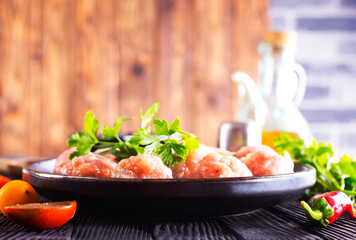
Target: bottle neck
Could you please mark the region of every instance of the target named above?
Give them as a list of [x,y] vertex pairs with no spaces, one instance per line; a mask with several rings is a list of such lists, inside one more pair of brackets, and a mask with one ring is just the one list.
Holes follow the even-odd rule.
[[260,91],[263,98],[267,98],[271,96],[278,98],[285,97],[286,93],[285,89],[288,89],[288,78],[290,77],[295,61],[295,49],[292,45],[287,45],[282,47],[278,46],[279,47],[266,43],[261,43],[259,47],[260,60],[259,63],[259,79]]

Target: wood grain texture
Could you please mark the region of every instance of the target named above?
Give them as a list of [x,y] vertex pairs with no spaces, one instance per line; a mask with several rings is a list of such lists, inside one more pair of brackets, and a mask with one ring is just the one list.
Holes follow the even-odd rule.
[[[102,107],[104,103],[105,94],[102,90],[104,80],[101,75],[102,69],[104,66],[100,65],[100,59],[105,59],[105,53],[100,53],[100,44],[99,40],[102,36],[99,37],[99,8],[100,4],[96,1],[78,0],[80,1],[75,1],[75,33],[77,37],[76,41],[77,49],[75,50],[76,54],[75,65],[76,71],[75,82],[78,84],[75,88],[72,96],[74,104],[77,104],[74,114],[79,116],[84,116],[86,111],[90,110],[100,119],[104,118],[102,112],[105,111]],[[75,125],[77,129],[82,127],[84,117],[81,121],[78,117]],[[77,93],[82,98],[81,101],[75,101]],[[79,93],[75,91],[79,89]]]
[[[230,68],[248,73],[254,80],[258,81],[257,76],[257,65],[258,59],[257,46],[263,39],[263,34],[260,33],[266,31],[266,24],[268,24],[268,12],[265,10],[268,9],[268,1],[231,1],[230,9],[231,15],[231,29],[235,29],[230,33],[230,47],[231,53],[230,64]],[[238,103],[236,97],[232,98],[232,108],[235,116],[237,111]],[[233,82],[231,90],[232,96],[238,95],[237,90],[237,84]]]
[[191,63],[192,57],[192,24],[193,14],[192,9],[193,1],[187,0],[180,1],[162,0],[159,3],[158,27],[159,31],[156,40],[158,48],[158,68],[156,72],[155,81],[155,85],[163,87],[154,89],[154,95],[157,96],[161,103],[161,112],[160,116],[171,122],[177,117],[181,119],[182,127],[188,131],[192,131],[193,114],[191,105],[193,96],[192,87],[192,67]]
[[160,100],[153,97],[154,81],[154,70],[157,58],[155,50],[155,43],[154,39],[158,29],[156,28],[157,20],[157,1],[153,0],[147,0],[144,5],[141,0],[134,0],[130,1],[119,1],[116,6],[116,11],[117,15],[116,22],[116,30],[119,34],[120,78],[119,92],[120,98],[120,115],[135,117],[136,121],[127,122],[122,130],[130,132],[139,127],[139,108],[147,109],[154,101]]
[[[223,240],[244,239],[339,239],[354,239],[354,233],[356,230],[356,221],[345,215],[343,215],[332,224],[327,227],[316,225],[310,222],[303,211],[298,201],[290,201],[269,208],[238,216],[204,219],[124,219],[116,215],[107,215],[79,208],[74,218],[64,225],[58,228],[44,231],[34,231],[28,230],[8,220],[4,215],[0,214],[0,239],[7,239],[83,239],[87,240],[92,239],[203,239],[219,239]],[[41,199],[43,202],[49,200]]]
[[[43,53],[42,60],[42,110],[41,114],[42,122],[42,141],[41,152],[45,155],[50,155],[53,151],[58,152],[66,146],[64,141],[69,135],[68,127],[69,111],[71,97],[68,90],[68,85],[71,76],[70,74],[73,62],[71,54],[71,50],[70,41],[71,41],[70,28],[71,19],[69,15],[71,7],[71,1],[52,0],[54,1],[43,1],[43,31],[42,36],[43,42],[42,49]],[[51,149],[46,148],[46,144],[51,141]]]
[[119,47],[118,36],[119,34],[116,30],[115,20],[116,12],[115,4],[118,2],[114,0],[105,1],[105,4],[99,4],[103,1],[98,1],[98,36],[102,36],[98,38],[99,51],[101,56],[99,59],[98,74],[97,79],[100,79],[99,83],[102,84],[102,90],[100,94],[104,96],[103,97],[100,108],[102,109],[102,120],[104,124],[112,125],[120,115],[120,96],[119,92],[120,86],[119,77],[120,73],[119,56]]
[[145,109],[153,103],[158,101],[162,104],[158,116],[172,122],[177,115],[181,120],[183,129],[195,133],[203,144],[216,145],[219,124],[223,121],[232,120],[237,92],[230,79],[231,73],[235,70],[242,70],[256,77],[257,69],[257,46],[267,28],[268,0],[213,0],[209,1],[199,0],[128,0],[106,0],[104,5],[100,0],[35,0],[31,1],[19,0],[0,0],[0,155],[57,155],[66,148],[66,140],[72,132],[82,130],[85,112],[91,110],[102,123],[112,125],[118,117],[123,115],[135,117],[134,121],[127,122],[122,128],[122,132],[132,132],[139,124],[139,108]]
[[[28,102],[29,106],[27,110],[27,115],[25,119],[27,119],[28,131],[26,135],[29,140],[26,148],[19,151],[23,152],[27,150],[26,154],[33,155],[37,155],[45,145],[43,141],[42,120],[42,107],[43,77],[42,73],[43,59],[43,51],[42,47],[43,43],[43,38],[42,34],[43,30],[43,6],[41,0],[36,0],[30,2],[30,16],[27,27],[30,33],[28,43],[29,48],[28,72],[29,70],[28,76],[30,85],[27,91],[30,95]],[[38,134],[31,134],[36,133]]]
[[0,23],[1,27],[0,36],[0,58],[1,106],[0,110],[1,114],[0,134],[1,140],[1,152],[9,152],[18,153],[25,149],[29,141],[23,137],[30,133],[26,125],[27,110],[29,106],[28,101],[32,94],[27,90],[30,84],[28,74],[28,50],[29,32],[27,28],[30,6],[29,2],[18,1],[2,1],[0,9]]
[[212,145],[217,145],[218,126],[223,121],[230,120],[231,111],[231,107],[230,103],[232,98],[230,94],[230,84],[229,51],[226,50],[229,43],[229,27],[230,20],[229,9],[229,5],[223,4],[219,0],[209,1],[200,0],[194,2],[192,7],[195,21],[192,25],[193,36],[194,40],[192,52],[193,52],[192,72],[193,76],[192,80],[193,86],[193,96],[191,106],[195,115],[192,121],[195,132],[202,143]]

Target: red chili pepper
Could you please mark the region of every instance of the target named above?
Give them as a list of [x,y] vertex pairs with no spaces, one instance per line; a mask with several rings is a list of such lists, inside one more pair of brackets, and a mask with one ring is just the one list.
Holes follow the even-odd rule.
[[356,218],[355,211],[353,204],[350,198],[344,193],[340,191],[335,191],[326,193],[319,194],[311,198],[307,203],[303,201],[300,203],[306,212],[308,218],[312,220],[322,224],[324,226],[330,224],[336,220],[343,212],[347,212],[351,217]]
[[0,189],[1,189],[3,185],[4,185],[8,182],[12,180],[8,178],[0,175]]

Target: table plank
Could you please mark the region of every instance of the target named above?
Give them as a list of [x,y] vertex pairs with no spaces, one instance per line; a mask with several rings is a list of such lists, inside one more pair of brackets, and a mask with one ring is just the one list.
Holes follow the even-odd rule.
[[[25,229],[7,220],[5,216],[0,215],[0,239],[116,239],[219,239],[223,240],[242,239],[352,239],[354,236],[350,234],[356,231],[356,221],[344,215],[334,223],[326,227],[315,225],[309,222],[302,210],[297,201],[290,201],[273,207],[238,216],[204,219],[124,219],[116,215],[109,215],[102,213],[94,212],[83,209],[78,210],[75,217],[69,222],[61,227],[55,229],[43,231],[33,231]],[[40,201],[46,201],[42,197]]]
[[[323,239],[316,235],[306,230],[293,218],[288,218],[280,212],[275,212],[275,207],[264,210],[261,210],[253,213],[241,216],[228,218],[224,218],[220,219],[223,223],[222,224],[228,227],[233,232],[241,237],[240,239],[276,239],[276,237],[280,239]],[[288,208],[296,203],[293,202],[293,204],[288,204],[282,207],[282,209]]]
[[155,226],[152,233],[154,239],[236,239],[233,233],[227,231],[221,223],[216,219],[208,219],[204,220],[168,220],[157,222],[155,222]]
[[93,213],[85,210],[83,211],[79,211],[77,215],[72,224],[73,224],[77,227],[73,230],[72,239],[151,239],[151,232],[152,226],[149,221],[144,221],[137,219],[122,219],[118,216],[114,215],[109,215],[101,213]]

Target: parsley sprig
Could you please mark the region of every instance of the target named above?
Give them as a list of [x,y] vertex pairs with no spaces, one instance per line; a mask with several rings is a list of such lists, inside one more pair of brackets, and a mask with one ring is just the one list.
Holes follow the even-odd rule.
[[[136,148],[129,142],[125,142],[121,140],[118,136],[119,131],[123,122],[131,120],[125,116],[118,119],[112,128],[108,126],[104,126],[102,130],[102,140],[98,139],[97,133],[100,126],[99,121],[94,117],[93,113],[89,111],[85,117],[84,132],[79,132],[75,133],[68,139],[67,144],[72,147],[76,147],[77,150],[70,155],[70,159],[79,156],[85,155],[89,153],[93,149],[106,149],[99,154],[104,155],[110,153],[116,156],[116,159],[120,160],[137,154]],[[112,139],[116,139],[113,141],[109,141],[104,139]]]
[[[188,153],[196,150],[199,146],[199,142],[193,134],[181,130],[180,125],[180,120],[177,118],[169,125],[167,121],[153,118],[158,111],[159,107],[159,103],[154,103],[143,115],[142,108],[140,112],[141,120],[141,126],[133,137],[128,141],[122,141],[118,136],[122,124],[130,119],[125,116],[118,119],[113,127],[105,126],[102,129],[102,140],[98,138],[97,133],[100,127],[99,122],[90,111],[85,115],[84,132],[74,133],[67,142],[69,146],[78,148],[70,155],[70,159],[87,154],[93,149],[106,149],[100,152],[101,156],[109,153],[115,155],[117,161],[139,154],[159,155],[165,165],[172,166],[178,162],[184,162]],[[154,128],[154,134],[151,134],[151,127],[152,123]]]
[[134,138],[138,143],[139,145],[143,145],[145,147],[138,153],[143,153],[153,155],[159,155],[165,165],[172,166],[179,162],[184,162],[186,157],[188,153],[193,151],[199,148],[199,143],[196,139],[194,135],[183,131],[180,128],[180,121],[177,117],[169,126],[168,122],[165,120],[153,119],[154,128],[156,136],[151,135],[148,129],[140,128]]
[[351,197],[351,198],[355,203],[356,193],[356,161],[344,154],[340,159],[336,159],[331,143],[318,143],[314,140],[311,146],[307,146],[302,139],[293,138],[287,134],[282,134],[280,138],[274,140],[274,145],[280,154],[288,154],[297,163],[314,167],[316,169],[317,181],[314,186],[307,190],[306,194],[309,196],[313,196],[319,193],[334,191],[342,191]]

